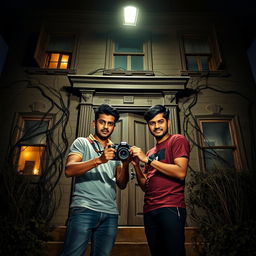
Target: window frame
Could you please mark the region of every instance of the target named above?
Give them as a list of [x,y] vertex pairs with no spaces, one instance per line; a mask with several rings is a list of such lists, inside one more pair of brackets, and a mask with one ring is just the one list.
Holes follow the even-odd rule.
[[[214,28],[210,28],[212,29],[208,29],[189,31],[179,31],[178,34],[180,50],[181,62],[181,75],[201,75],[205,73],[207,73],[212,76],[216,76],[223,73],[223,60],[222,55],[220,49],[219,43],[217,38],[217,34]],[[209,48],[210,48],[211,53],[192,54],[186,53],[185,48],[185,38],[195,38],[197,39],[202,38],[207,39]],[[208,64],[209,70],[189,70],[187,67],[187,63],[186,56],[193,56],[207,56],[211,58],[209,59]]]
[[[239,143],[240,134],[239,134],[237,121],[235,117],[233,116],[219,116],[215,117],[211,116],[198,116],[196,117],[199,129],[199,130],[197,134],[200,147],[199,154],[200,165],[202,170],[206,172],[208,172],[212,170],[207,170],[206,165],[206,163],[204,155],[204,150],[207,149],[232,149],[232,151],[234,162],[234,167],[236,170],[240,170],[244,167],[243,166],[241,155],[241,151],[240,147],[241,143]],[[205,123],[210,123],[213,122],[219,122],[221,123],[226,122],[229,124],[229,128],[232,144],[233,145],[221,146],[215,146],[205,145],[204,141],[203,132],[203,128],[202,124]]]
[[[117,34],[115,33],[110,33],[107,39],[106,55],[105,62],[105,70],[103,74],[106,75],[153,75],[153,71],[152,50],[152,44],[150,39],[148,35],[143,35],[144,39],[143,48],[143,52],[116,52],[115,49],[115,38]],[[118,55],[123,56],[127,56],[127,61],[128,67],[131,67],[131,56],[143,56],[143,70],[132,70],[127,68],[127,70],[115,70],[115,63],[114,58]],[[122,31],[121,34],[122,36]]]
[[[34,54],[34,58],[36,61],[40,69],[50,73],[54,72],[59,73],[76,73],[76,69],[78,60],[78,49],[79,41],[78,34],[73,32],[57,32],[50,29],[43,25],[41,28],[38,39],[36,47]],[[46,67],[47,55],[52,51],[48,51],[47,49],[51,39],[51,37],[57,37],[59,36],[68,36],[73,37],[74,41],[72,50],[70,51],[64,51],[60,49],[60,51],[54,51],[54,53],[65,54],[70,54],[69,66],[67,69],[63,69],[57,68],[55,69]],[[41,72],[39,71],[39,73],[43,73]]]
[[[16,130],[15,139],[14,158],[13,160],[16,167],[17,172],[21,174],[33,177],[36,177],[41,175],[46,162],[46,152],[48,147],[50,147],[50,143],[46,135],[46,139],[45,143],[29,143],[19,142],[19,141],[22,137],[22,133],[24,128],[25,122],[30,120],[41,121],[47,121],[48,123],[47,131],[49,131],[53,125],[54,120],[54,116],[53,114],[49,114],[45,115],[44,113],[37,114],[33,113],[18,113],[16,119]],[[36,147],[43,147],[44,151],[41,156],[40,163],[39,172],[38,174],[28,173],[23,173],[22,170],[19,170],[19,165],[18,165],[20,157],[21,149],[21,148],[25,146]]]

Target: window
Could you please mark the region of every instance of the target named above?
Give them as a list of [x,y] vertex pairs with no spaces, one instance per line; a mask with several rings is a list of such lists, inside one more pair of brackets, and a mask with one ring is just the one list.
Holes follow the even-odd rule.
[[67,70],[74,69],[75,65],[76,58],[77,43],[76,36],[72,34],[63,34],[49,33],[44,29],[42,29],[39,37],[35,53],[34,52],[34,57],[36,61],[40,68],[49,69]]
[[202,149],[202,155],[204,167],[207,171],[212,171],[216,169],[230,168],[241,169],[241,163],[239,150],[237,141],[237,137],[235,129],[234,119],[230,118],[231,119],[199,119],[199,123],[201,131],[200,140],[201,145]]
[[201,37],[194,37],[190,36],[192,37],[184,37],[184,46],[185,52],[186,68],[187,70],[196,71],[202,71],[209,70],[210,66],[211,52],[208,42],[207,38]]
[[[106,55],[106,72],[103,74],[118,74],[116,73],[124,74],[128,73],[131,74],[133,73],[138,74],[138,73],[142,74],[151,73],[145,71],[152,71],[152,61],[151,44],[148,38],[145,34],[140,35],[131,33],[123,34],[125,33],[116,33],[110,36],[112,37],[108,41],[108,45]],[[129,72],[125,71],[131,71]]]
[[18,122],[18,130],[16,148],[16,154],[17,170],[21,173],[25,175],[40,175],[43,170],[44,163],[45,159],[45,153],[48,145],[47,136],[47,132],[51,125],[52,121],[52,117],[44,117],[43,120],[41,116],[36,116],[20,115]]
[[127,39],[121,38],[115,42],[115,48],[113,53],[114,59],[114,68],[118,70],[118,69],[127,70],[144,70],[144,56],[145,56],[143,48],[143,41],[138,39],[133,39],[129,38]]
[[46,68],[61,69],[68,69],[69,67],[69,61],[71,58],[70,54],[55,53],[51,52],[52,53],[47,53],[46,62],[45,66]]
[[181,42],[181,46],[182,66],[183,71],[187,71],[187,73],[210,71],[217,71],[221,68],[222,60],[217,40],[215,33],[208,34],[204,33],[185,33],[180,37],[182,38]]

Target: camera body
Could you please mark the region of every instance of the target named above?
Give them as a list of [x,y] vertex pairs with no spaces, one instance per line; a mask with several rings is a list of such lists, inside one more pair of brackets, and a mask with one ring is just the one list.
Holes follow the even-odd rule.
[[120,142],[120,144],[115,144],[109,145],[110,148],[114,148],[116,150],[114,159],[112,160],[125,160],[129,158],[130,154],[129,150],[131,146],[126,142]]

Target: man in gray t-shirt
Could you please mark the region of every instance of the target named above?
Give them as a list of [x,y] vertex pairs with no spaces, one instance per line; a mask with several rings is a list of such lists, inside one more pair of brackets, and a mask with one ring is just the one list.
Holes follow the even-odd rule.
[[79,137],[72,143],[66,164],[65,173],[66,177],[75,177],[75,182],[67,228],[62,256],[84,256],[89,241],[91,240],[91,251],[93,256],[104,256],[110,255],[116,237],[118,221],[118,212],[116,202],[116,184],[119,188],[124,189],[128,183],[129,177],[128,170],[129,160],[122,161],[114,160],[116,149],[109,147],[112,143],[109,139],[119,118],[118,112],[110,106],[106,104],[102,104],[95,113],[95,120],[92,122],[95,129],[95,134],[87,137],[88,138]]

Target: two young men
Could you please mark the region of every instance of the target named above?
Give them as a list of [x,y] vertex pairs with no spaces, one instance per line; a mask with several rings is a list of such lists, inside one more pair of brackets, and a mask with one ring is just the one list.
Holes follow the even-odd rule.
[[[181,135],[170,135],[167,130],[170,124],[169,113],[162,105],[153,106],[144,115],[150,131],[157,141],[157,145],[146,154],[139,148],[135,146],[131,147],[131,158],[123,162],[113,161],[115,149],[107,147],[112,143],[109,139],[119,118],[119,114],[110,106],[102,104],[96,112],[94,121],[95,135],[91,135],[87,138],[77,138],[71,146],[70,153],[67,160],[65,173],[67,177],[75,176],[75,185],[68,223],[64,248],[61,255],[84,255],[89,239],[92,243],[91,248],[93,256],[109,255],[115,240],[117,229],[117,208],[115,198],[115,183],[123,190],[126,186],[129,179],[128,166],[130,161],[134,166],[139,184],[145,193],[144,217],[145,231],[152,256],[171,255],[184,255],[184,229],[186,213],[184,198],[184,182],[188,165],[189,145],[186,139]],[[140,169],[140,161],[145,163],[145,172]]]

